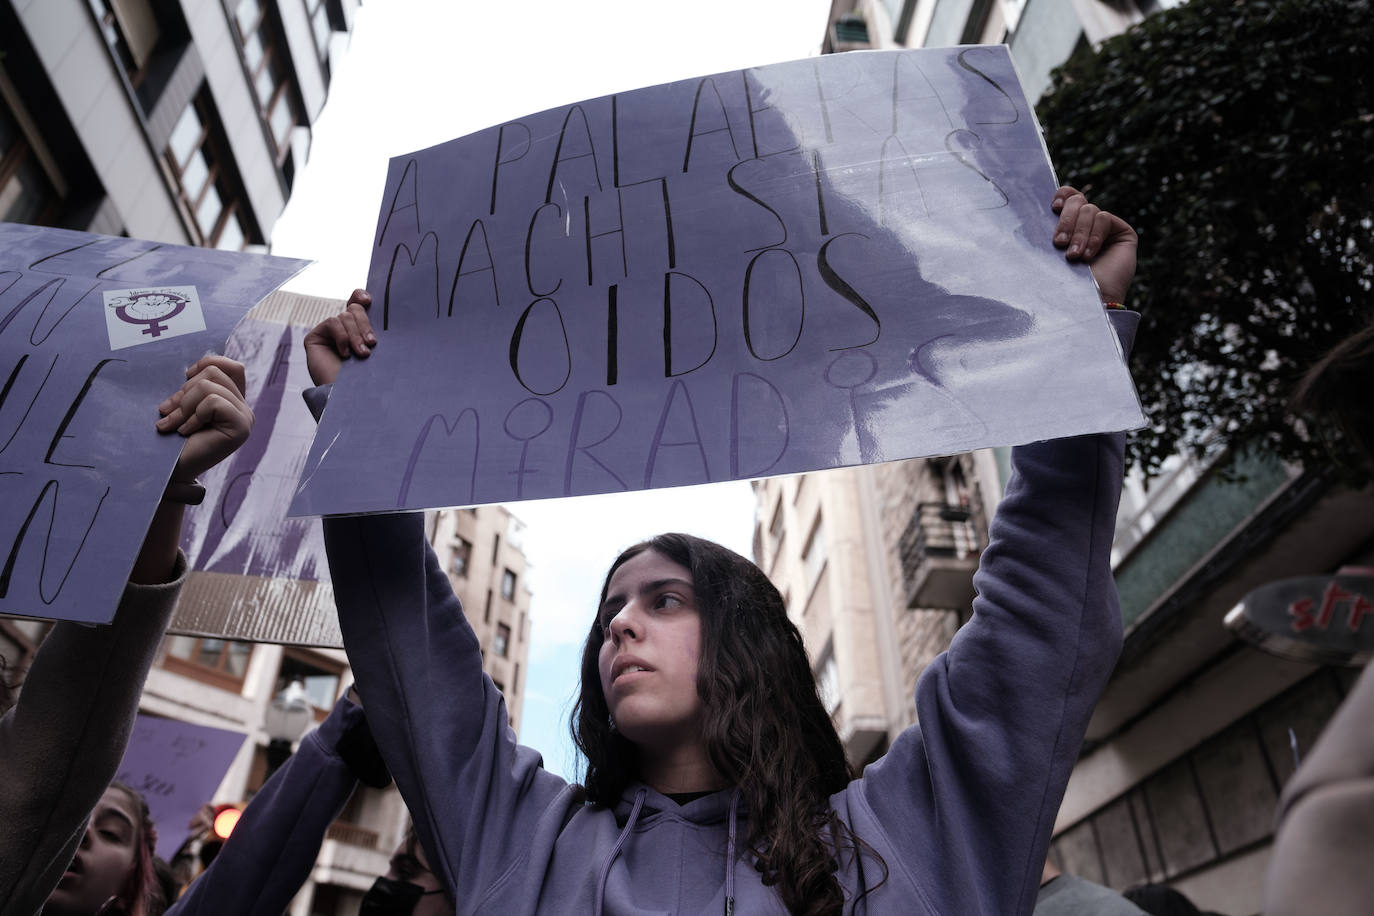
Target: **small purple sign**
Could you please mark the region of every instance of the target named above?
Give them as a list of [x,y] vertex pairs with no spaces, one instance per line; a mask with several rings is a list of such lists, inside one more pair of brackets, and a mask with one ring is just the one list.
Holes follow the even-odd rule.
[[255,414],[253,437],[229,459],[202,477],[208,493],[202,505],[186,511],[181,544],[194,570],[272,578],[319,581],[327,571],[321,528],[313,520],[285,518],[285,511],[306,458],[315,426],[300,393],[311,384],[301,348],[306,328],[248,317],[241,321],[227,341],[226,354],[244,363],[248,378],[248,401]]
[[1140,426],[1143,416],[1088,270],[1052,248],[1054,174],[1005,46],[832,55],[655,86],[544,111],[390,161],[368,282],[380,343],[370,360],[344,366],[292,505],[291,514],[357,513],[599,493],[775,475]]
[[152,819],[158,829],[157,856],[169,860],[187,835],[187,824],[204,803],[209,802],[246,738],[242,733],[139,713],[136,718],[130,741],[115,779],[138,790],[147,801]]
[[0,613],[108,623],[180,449],[182,438],[155,432],[156,405],[185,381],[184,369],[208,352],[220,352],[232,326],[259,300],[306,265],[304,261],[170,245],[17,224],[0,224],[0,564]]

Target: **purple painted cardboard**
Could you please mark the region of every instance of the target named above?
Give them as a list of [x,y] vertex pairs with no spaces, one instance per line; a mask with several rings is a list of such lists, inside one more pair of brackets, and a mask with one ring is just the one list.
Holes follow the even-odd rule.
[[286,518],[285,511],[306,458],[315,426],[300,393],[311,385],[302,348],[305,328],[244,317],[229,338],[225,353],[244,363],[248,379],[248,401],[255,414],[254,436],[228,460],[202,477],[208,491],[203,505],[188,509],[183,525],[182,545],[193,570],[317,581],[328,576],[321,527],[311,520]]
[[156,855],[169,861],[188,834],[187,825],[202,805],[210,801],[247,736],[242,733],[139,713],[136,718],[129,743],[115,779],[143,793],[158,831]]
[[[16,224],[0,224],[0,564],[0,613],[108,623],[181,446],[181,437],[155,432],[156,405],[185,381],[184,369],[207,352],[220,352],[232,326],[258,301],[307,264],[302,261],[156,243]],[[120,292],[148,293],[117,317],[105,297]],[[117,321],[147,340],[131,346],[113,337]],[[194,306],[204,330],[180,333]],[[190,305],[167,291],[195,289]]]
[[391,161],[368,279],[381,342],[369,360],[344,366],[292,506],[292,514],[353,513],[597,493],[782,474],[1140,426],[1141,410],[1087,267],[1069,265],[1050,243],[1055,178],[1005,46],[833,55],[671,83],[551,109]]

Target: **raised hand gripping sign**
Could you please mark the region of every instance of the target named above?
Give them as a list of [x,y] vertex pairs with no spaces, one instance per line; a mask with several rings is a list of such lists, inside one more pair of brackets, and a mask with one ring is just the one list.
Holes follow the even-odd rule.
[[0,613],[100,622],[109,622],[184,439],[156,433],[157,404],[185,380],[184,369],[206,353],[219,351],[235,322],[260,299],[306,265],[301,261],[155,243],[16,224],[0,224],[0,565]]
[[1139,426],[1140,409],[1086,267],[1068,265],[1050,243],[1055,178],[1005,48],[994,46],[828,56],[660,85],[545,111],[391,161],[369,277],[380,344],[366,363],[344,367],[291,508],[297,514],[353,513],[585,494],[782,474]]

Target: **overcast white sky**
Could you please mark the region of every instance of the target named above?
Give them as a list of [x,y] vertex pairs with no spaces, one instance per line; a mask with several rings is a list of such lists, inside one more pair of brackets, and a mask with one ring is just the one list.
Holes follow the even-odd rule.
[[[290,291],[341,298],[365,280],[388,159],[546,108],[647,85],[809,56],[818,52],[830,0],[696,0],[684,4],[631,0],[516,0],[502,4],[472,0],[364,0],[346,53],[338,59],[327,105],[314,127],[311,159],[296,179],[290,204],[273,231],[273,253],[318,261],[286,285]],[[520,740],[544,753],[546,766],[568,778],[578,778],[576,754],[567,735],[566,718],[577,684],[579,653],[606,568],[621,548],[663,530],[680,530],[708,537],[747,555],[751,548],[754,501],[746,482],[621,495],[521,503],[510,507],[528,525],[525,546],[530,563],[532,643]]]

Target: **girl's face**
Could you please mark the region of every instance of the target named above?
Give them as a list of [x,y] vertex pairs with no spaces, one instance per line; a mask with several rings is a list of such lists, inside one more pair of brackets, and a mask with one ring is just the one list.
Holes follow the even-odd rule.
[[138,844],[142,842],[139,812],[133,799],[120,789],[107,788],[93,811],[81,843],[71,863],[45,905],[43,916],[92,916],[110,898],[118,894],[125,884],[136,863]]
[[599,610],[604,636],[597,660],[601,685],[616,729],[627,739],[642,747],[663,749],[699,738],[702,703],[696,686],[701,642],[701,618],[689,570],[652,549],[643,551],[617,567],[608,584],[605,602]]

